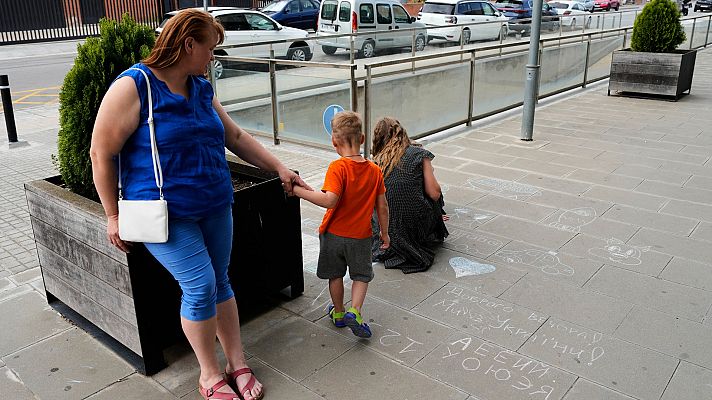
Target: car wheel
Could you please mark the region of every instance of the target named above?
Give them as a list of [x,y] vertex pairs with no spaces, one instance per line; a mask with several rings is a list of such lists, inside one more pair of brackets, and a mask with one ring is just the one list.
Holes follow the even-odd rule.
[[615,8],[615,11],[619,11],[620,5],[621,4],[617,4]]
[[374,56],[375,52],[375,45],[373,41],[371,40],[367,40],[362,46],[362,48],[360,52],[361,57],[366,58],[370,58]]
[[610,3],[609,5],[606,9],[607,12],[611,10]]
[[221,78],[223,76],[224,72],[224,67],[222,62],[218,60],[213,60],[213,67],[214,75],[216,80]]
[[287,55],[287,59],[294,61],[307,61],[312,58],[308,47],[300,45],[296,46],[292,47],[288,50]]
[[569,28],[569,29],[573,31],[574,30],[576,29],[576,24],[577,26],[576,19],[574,18],[572,18]]
[[422,35],[418,35],[415,40],[415,51],[423,51],[425,47],[426,43],[425,37]]
[[322,51],[326,54],[328,55],[332,55],[336,52],[337,48],[335,47],[323,45],[322,47]]
[[550,31],[554,32],[560,29],[560,24],[557,20],[557,22],[553,22],[550,26]]

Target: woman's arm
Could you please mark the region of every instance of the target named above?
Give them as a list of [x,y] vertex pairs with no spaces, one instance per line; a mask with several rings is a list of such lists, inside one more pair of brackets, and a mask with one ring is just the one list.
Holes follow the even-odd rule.
[[424,188],[426,193],[432,200],[437,202],[440,198],[442,194],[440,186],[435,177],[434,173],[434,169],[430,159],[424,156],[423,161]]
[[124,252],[128,252],[128,245],[119,238],[118,233],[117,171],[114,162],[114,157],[118,155],[126,141],[138,127],[140,115],[140,101],[134,81],[131,77],[121,77],[108,90],[99,108],[92,135],[90,154],[92,162],[93,179],[107,218],[107,234],[110,242]]
[[215,96],[213,99],[213,106],[217,112],[224,126],[225,132],[225,144],[228,149],[236,155],[247,162],[267,171],[274,171],[278,173],[287,193],[292,194],[292,185],[295,184],[306,188],[312,190],[298,175],[281,163],[278,159],[251,136],[235,123],[227,114]]

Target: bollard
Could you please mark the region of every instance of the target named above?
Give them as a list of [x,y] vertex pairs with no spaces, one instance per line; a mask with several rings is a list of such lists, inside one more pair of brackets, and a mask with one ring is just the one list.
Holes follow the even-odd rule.
[[5,116],[5,120],[7,129],[8,139],[9,143],[14,143],[18,141],[11,97],[8,75],[0,75],[0,92],[2,99],[2,103]]

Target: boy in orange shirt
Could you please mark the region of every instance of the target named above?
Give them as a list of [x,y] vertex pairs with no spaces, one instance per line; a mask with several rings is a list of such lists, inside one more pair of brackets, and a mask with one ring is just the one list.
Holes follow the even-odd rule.
[[[336,327],[348,326],[356,336],[367,338],[371,336],[371,330],[363,320],[361,313],[369,282],[374,278],[371,257],[372,234],[371,219],[374,207],[378,216],[382,249],[389,248],[388,223],[389,219],[383,177],[380,168],[360,155],[360,146],[365,140],[360,116],[356,112],[344,111],[335,115],[332,121],[332,143],[341,158],[332,162],[328,167],[322,191],[311,191],[299,186],[294,186],[294,192],[297,196],[327,209],[320,228],[320,251],[317,269],[317,277],[329,280],[329,290],[333,304],[329,308],[329,314]],[[352,283],[352,307],[345,311],[343,278],[346,273],[347,265]]]

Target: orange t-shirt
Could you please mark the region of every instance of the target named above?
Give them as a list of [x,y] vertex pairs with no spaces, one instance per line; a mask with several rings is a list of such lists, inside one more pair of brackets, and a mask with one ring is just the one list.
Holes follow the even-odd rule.
[[356,161],[343,157],[330,163],[326,174],[322,191],[334,193],[340,197],[335,208],[327,210],[319,229],[319,233],[329,232],[339,236],[360,239],[372,237],[371,219],[376,203],[377,196],[385,194],[385,187],[382,173],[379,167],[370,161]]

